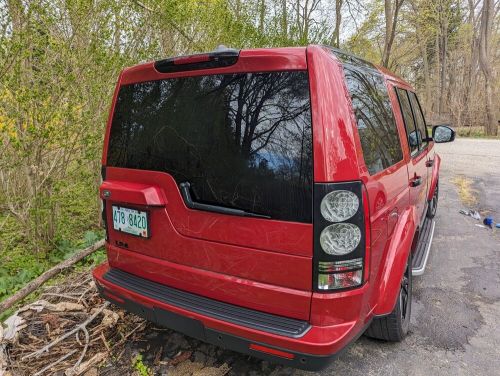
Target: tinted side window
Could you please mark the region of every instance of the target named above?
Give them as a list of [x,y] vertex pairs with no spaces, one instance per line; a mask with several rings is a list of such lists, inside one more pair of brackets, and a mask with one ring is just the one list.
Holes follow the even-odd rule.
[[383,77],[375,71],[360,69],[350,64],[344,64],[344,70],[348,89],[351,97],[366,165],[370,174],[374,174],[402,160],[402,149],[387,90]]
[[402,114],[405,125],[409,145],[411,154],[417,153],[419,144],[417,135],[416,128],[408,95],[406,90],[398,88],[396,88],[396,91]]
[[427,135],[427,131],[426,127],[425,120],[422,113],[421,108],[415,93],[411,92],[408,92],[415,119],[417,132],[418,137],[421,144],[421,149],[425,148],[429,142],[426,141]]

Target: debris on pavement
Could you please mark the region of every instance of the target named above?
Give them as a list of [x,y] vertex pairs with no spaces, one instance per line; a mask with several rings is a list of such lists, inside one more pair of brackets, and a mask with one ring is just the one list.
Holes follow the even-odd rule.
[[491,229],[493,228],[493,218],[491,217],[487,217],[483,220],[483,224]]
[[458,212],[466,216],[469,216],[477,220],[481,220],[481,216],[479,212],[473,209],[467,210],[462,209]]

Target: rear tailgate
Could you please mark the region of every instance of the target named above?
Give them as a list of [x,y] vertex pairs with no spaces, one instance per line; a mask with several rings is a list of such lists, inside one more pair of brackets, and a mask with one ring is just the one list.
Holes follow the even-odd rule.
[[[309,319],[312,275],[312,142],[309,93],[304,49],[242,51],[236,64],[229,67],[193,71],[159,74],[150,63],[122,73],[121,85],[114,103],[114,114],[110,119],[103,160],[107,174],[101,187],[101,196],[106,202],[105,208],[108,232],[108,254],[110,265],[151,280],[211,298],[262,311],[300,319]],[[139,220],[147,219],[147,226],[139,236],[127,233],[113,222],[113,205],[116,211],[126,207],[144,213]],[[192,199],[201,204],[226,209],[244,211],[244,215],[231,215],[190,208],[179,187],[183,182],[189,182]]]

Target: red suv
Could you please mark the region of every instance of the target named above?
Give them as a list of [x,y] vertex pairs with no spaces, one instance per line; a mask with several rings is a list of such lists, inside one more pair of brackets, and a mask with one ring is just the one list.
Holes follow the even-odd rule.
[[433,217],[437,208],[440,159],[432,144],[454,140],[454,130],[444,126],[434,127],[430,138],[418,100],[410,85],[394,75],[348,53],[327,47],[314,45],[306,48],[286,48],[235,50],[221,47],[210,53],[172,58],[127,68],[120,74],[112,104],[103,148],[101,194],[108,261],[92,272],[103,297],[149,320],[210,343],[294,367],[314,370],[324,367],[333,356],[362,334],[390,341],[400,341],[407,333],[410,319],[412,276],[424,272],[434,228]]

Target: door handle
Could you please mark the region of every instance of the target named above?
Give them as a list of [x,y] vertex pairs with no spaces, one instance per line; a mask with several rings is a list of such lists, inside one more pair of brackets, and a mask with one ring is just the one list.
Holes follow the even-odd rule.
[[434,163],[434,160],[429,160],[426,162],[426,166],[428,167],[432,167]]
[[422,184],[422,178],[419,176],[415,176],[410,182],[410,186],[412,187],[416,187]]

